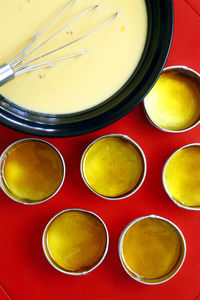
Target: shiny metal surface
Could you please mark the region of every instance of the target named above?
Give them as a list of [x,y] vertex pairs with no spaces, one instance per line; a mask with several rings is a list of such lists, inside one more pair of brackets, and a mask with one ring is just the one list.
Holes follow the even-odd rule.
[[1,66],[0,67],[0,86],[1,86],[7,82],[15,77],[15,74],[10,64],[5,64]]

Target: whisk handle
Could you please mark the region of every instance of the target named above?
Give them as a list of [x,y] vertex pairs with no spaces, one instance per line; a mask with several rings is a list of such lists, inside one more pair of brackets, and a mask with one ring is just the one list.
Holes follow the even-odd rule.
[[9,65],[11,64],[5,64],[1,66],[0,67],[0,86],[1,86],[15,77],[15,74],[11,66]]

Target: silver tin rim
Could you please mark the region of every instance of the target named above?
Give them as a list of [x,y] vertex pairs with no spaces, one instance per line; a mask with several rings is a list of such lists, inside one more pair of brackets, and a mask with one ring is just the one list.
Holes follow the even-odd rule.
[[[128,136],[123,134],[108,134],[106,135],[100,136],[100,137],[92,141],[87,147],[83,153],[80,164],[80,168],[81,176],[83,180],[86,185],[93,193],[102,198],[108,200],[121,200],[127,198],[136,193],[143,183],[145,179],[147,170],[147,164],[145,155],[143,151],[139,145],[132,139]],[[84,160],[88,150],[89,150],[90,147],[98,141],[104,138],[108,138],[106,137],[119,137],[123,138],[127,140],[131,143],[137,148],[139,153],[141,154],[143,161],[143,167],[144,165],[143,171],[142,178],[138,186],[134,189],[126,194],[122,196],[116,197],[109,197],[102,195],[98,193],[90,187],[90,186],[85,178],[84,173]]]
[[[123,230],[119,238],[118,245],[118,253],[120,261],[124,269],[129,276],[135,280],[143,284],[150,285],[156,285],[161,284],[169,280],[175,276],[178,272],[182,266],[185,260],[186,254],[186,242],[183,234],[176,224],[167,219],[163,217],[155,215],[148,215],[146,216],[140,217],[135,219],[128,224]],[[123,239],[126,233],[131,226],[139,221],[140,221],[148,218],[156,218],[164,221],[168,223],[175,229],[178,234],[178,235],[181,240],[183,247],[183,255],[182,260],[179,266],[173,274],[166,279],[162,281],[156,282],[149,282],[140,280],[140,278],[135,277],[129,273],[127,269],[125,268],[124,263],[122,258],[123,254],[122,251],[122,247]]]
[[44,143],[48,145],[56,151],[60,158],[62,163],[63,171],[63,177],[61,182],[59,186],[55,192],[52,195],[45,199],[40,201],[34,202],[27,202],[18,200],[13,197],[8,193],[4,187],[4,185],[2,182],[2,178],[0,178],[0,186],[2,190],[9,198],[18,203],[20,203],[26,205],[33,205],[40,204],[47,201],[57,194],[58,192],[61,188],[63,184],[65,179],[66,169],[64,159],[62,155],[58,149],[55,146],[48,142],[42,139],[36,138],[24,138],[26,139],[21,139],[16,141],[8,146],[3,152],[0,156],[0,166],[1,168],[2,160],[7,151],[11,150],[13,148],[19,144],[24,143],[28,141],[36,141]]
[[162,180],[163,186],[165,190],[165,191],[169,197],[177,206],[182,208],[185,209],[190,210],[194,210],[198,211],[200,210],[200,206],[194,207],[196,206],[187,206],[183,204],[182,204],[173,198],[169,192],[166,184],[165,175],[166,169],[169,162],[174,155],[178,152],[185,148],[193,147],[200,147],[200,143],[192,143],[184,146],[173,152],[169,158],[167,160],[164,165],[162,173]]
[[[182,133],[190,130],[194,128],[198,125],[200,124],[200,120],[198,120],[192,125],[187,128],[180,130],[169,130],[162,127],[153,121],[147,110],[146,103],[146,96],[143,101],[143,106],[145,114],[150,123],[155,127],[160,130],[164,132],[171,133]],[[200,74],[196,71],[192,69],[182,65],[175,65],[177,66],[172,66],[164,68],[162,72],[162,73],[169,70],[175,70],[179,71],[180,70],[191,75],[193,75],[192,77],[197,79],[199,82],[200,84]]]
[[[42,241],[42,245],[44,253],[49,263],[57,270],[65,274],[76,276],[83,275],[85,275],[89,273],[95,269],[102,263],[106,256],[108,251],[109,245],[109,235],[108,230],[104,222],[98,215],[93,212],[86,210],[78,208],[69,208],[58,213],[52,218],[50,220],[47,224],[43,232]],[[60,268],[55,264],[53,264],[51,260],[50,261],[49,256],[46,250],[46,236],[49,225],[53,222],[54,218],[55,219],[60,215],[66,212],[70,212],[68,211],[75,211],[82,212],[90,214],[94,216],[100,221],[103,226],[105,230],[106,236],[106,246],[104,252],[104,253],[98,263],[89,270],[82,272],[78,272],[74,273],[63,269],[62,267]]]

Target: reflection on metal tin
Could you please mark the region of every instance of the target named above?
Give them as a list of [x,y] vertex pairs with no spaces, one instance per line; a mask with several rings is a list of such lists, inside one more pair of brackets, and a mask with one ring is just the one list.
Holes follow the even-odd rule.
[[200,210],[200,184],[199,186],[200,178],[200,143],[193,143],[185,146],[179,149],[172,154],[167,161],[163,169],[163,183],[165,190],[168,195],[174,202],[174,203],[183,208],[191,210]]
[[51,144],[43,140],[34,138],[30,138],[26,139],[20,140],[10,145],[2,154],[0,158],[0,171],[1,173],[0,182],[2,190],[12,199],[17,202],[25,204],[37,204],[45,201],[51,198],[58,192],[62,185],[65,177],[65,166],[64,161],[59,151]]
[[120,134],[109,134],[111,135],[106,135],[99,138],[94,141],[88,146],[83,154],[81,161],[81,174],[85,183],[94,193],[103,198],[111,200],[116,200],[125,198],[135,193],[140,187],[145,179],[146,171],[146,160],[143,152],[136,142],[135,142],[127,136]]
[[119,240],[119,244],[118,248],[119,252],[119,256],[123,267],[128,274],[134,279],[142,283],[151,285],[160,284],[172,278],[178,271],[181,267],[184,261],[186,253],[186,245],[184,237],[179,228],[169,220],[155,215],[151,215],[136,219],[126,226],[121,235]]
[[89,211],[81,209],[68,209],[63,211],[62,211],[56,215],[50,220],[45,229],[43,235],[43,248],[46,258],[54,268],[63,273],[71,275],[84,275],[90,272],[100,265],[107,253],[109,242],[109,235],[106,226],[100,217]]
[[148,119],[155,127],[163,131],[175,133],[187,131],[193,128],[200,123],[200,75],[195,71],[183,66],[172,66],[164,69],[156,84],[144,100],[144,108]]

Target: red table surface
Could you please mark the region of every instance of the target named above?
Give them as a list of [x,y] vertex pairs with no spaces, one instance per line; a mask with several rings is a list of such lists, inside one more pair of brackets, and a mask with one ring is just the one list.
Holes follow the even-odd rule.
[[[137,108],[120,120],[108,127],[90,134],[74,138],[46,139],[58,148],[64,156],[66,167],[66,178],[63,186],[57,195],[45,203],[33,206],[28,206],[16,203],[0,191],[0,209],[1,213],[0,222],[0,300],[12,299],[16,300],[57,299],[83,300],[98,299],[156,299],[163,300],[174,299],[191,300],[200,298],[200,212],[195,212],[182,209],[176,206],[168,197],[163,188],[161,179],[162,169],[166,160],[176,149],[190,143],[200,142],[200,126],[195,128],[188,132],[177,134],[165,133],[158,130],[149,123],[144,114],[141,103]],[[185,236],[187,245],[187,253],[185,263],[175,277],[163,284],[155,286],[144,285],[135,281],[124,272],[118,257],[118,239],[123,228],[135,218],[150,214],[156,214],[167,218],[179,226]],[[108,253],[102,264],[90,274],[83,276],[71,276],[60,273],[49,264],[43,253],[41,240],[44,227],[53,216],[60,211],[72,207],[87,209],[97,213],[106,223],[110,237],[110,244]],[[125,200],[113,201],[104,200],[93,194],[85,185],[81,178],[79,167],[81,156],[87,145],[97,137],[112,133],[120,133],[128,135],[132,138],[142,147],[147,159],[147,174],[144,184],[135,194]],[[173,43],[167,62],[167,66],[176,65],[185,65],[200,72],[200,0],[174,0],[175,16],[175,25]],[[7,146],[18,139],[31,137],[7,128],[0,125],[0,153],[4,150]]]

